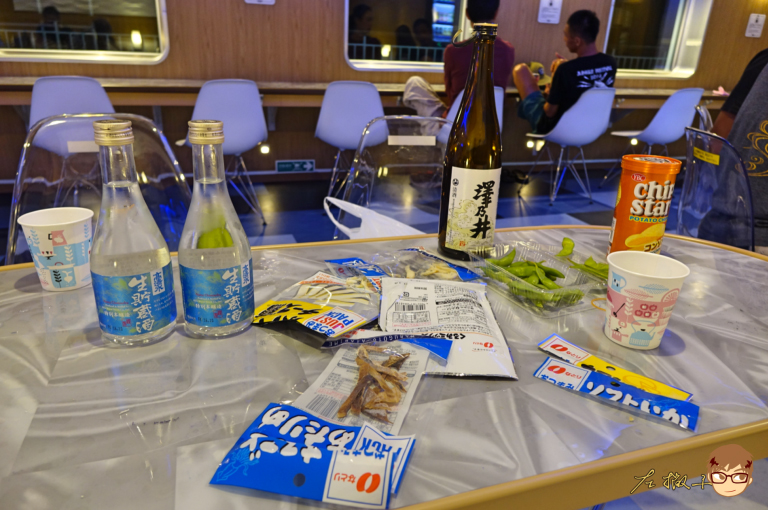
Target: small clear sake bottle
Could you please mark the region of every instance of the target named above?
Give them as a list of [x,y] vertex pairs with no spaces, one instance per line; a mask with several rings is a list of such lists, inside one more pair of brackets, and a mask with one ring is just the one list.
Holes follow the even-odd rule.
[[103,174],[102,200],[99,221],[94,233],[90,263],[100,328],[105,341],[122,346],[136,346],[152,344],[162,340],[173,331],[177,313],[170,253],[167,245],[145,202],[139,187],[133,152],[134,138],[130,120],[100,120],[93,123],[96,143],[99,147],[99,159]]
[[252,323],[254,310],[254,291],[252,281],[252,257],[248,239],[234,208],[227,189],[222,147],[224,141],[223,122],[208,120],[194,120],[189,122],[189,139],[193,152],[194,187],[191,204],[179,245],[179,261],[186,331],[193,336],[208,338],[224,337],[244,330]]

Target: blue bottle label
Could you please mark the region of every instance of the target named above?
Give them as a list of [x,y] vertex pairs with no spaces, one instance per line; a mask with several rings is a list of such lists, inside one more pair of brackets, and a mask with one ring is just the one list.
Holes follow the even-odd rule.
[[199,326],[212,327],[220,327],[230,325],[252,317],[254,312],[254,291],[252,283],[252,262],[249,258],[248,263],[223,269],[209,270],[201,270],[189,268],[180,264],[180,269],[185,319],[189,323]]
[[169,263],[161,269],[137,275],[112,277],[92,273],[94,290],[100,327],[106,333],[123,336],[130,336],[144,334],[161,329],[176,320],[177,313],[173,285],[173,276],[172,267]]

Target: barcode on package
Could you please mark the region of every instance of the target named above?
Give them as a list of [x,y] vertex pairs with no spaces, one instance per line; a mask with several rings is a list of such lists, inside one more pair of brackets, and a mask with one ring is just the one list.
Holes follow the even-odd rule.
[[411,312],[422,311],[426,310],[426,304],[422,303],[413,303],[395,302],[395,311],[400,312]]
[[393,321],[397,323],[422,323],[430,321],[430,311],[423,311],[421,312],[393,312]]
[[317,395],[306,405],[306,410],[313,412],[323,417],[336,419],[336,415],[341,403],[340,401],[327,396]]

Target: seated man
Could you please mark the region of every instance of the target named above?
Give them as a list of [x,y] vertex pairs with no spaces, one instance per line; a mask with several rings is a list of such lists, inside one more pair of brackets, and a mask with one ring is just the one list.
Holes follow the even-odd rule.
[[[445,117],[453,102],[464,88],[468,77],[473,51],[473,45],[459,47],[449,44],[444,50],[444,79],[447,98],[446,104],[441,100],[427,81],[418,76],[410,77],[406,83],[403,98],[403,104],[416,110],[419,116],[430,116]],[[514,47],[508,42],[497,36],[494,46],[494,86],[507,87],[514,62]],[[467,0],[466,15],[473,25],[477,23],[490,23],[494,22],[499,6],[499,0]]]
[[552,80],[543,93],[539,89],[538,79],[526,64],[520,64],[513,69],[513,79],[521,97],[518,109],[518,116],[529,121],[535,133],[544,134],[552,130],[562,115],[575,104],[583,92],[593,87],[605,88],[613,86],[616,72],[616,64],[613,57],[598,52],[595,43],[600,23],[594,12],[587,10],[575,11],[569,18],[564,33],[564,41],[569,51],[576,54],[578,58],[568,61],[559,56],[551,65]]
[[[768,256],[768,181],[768,149],[765,142],[768,136],[768,65],[763,67],[750,82],[750,89],[738,106],[738,113],[734,118],[732,128],[728,129],[728,139],[740,154],[748,173],[752,197],[755,251]],[[721,201],[718,197],[713,197],[713,210],[708,213],[708,221],[719,216],[727,220],[740,217],[738,212],[734,213],[734,206],[740,205],[734,195],[730,195]],[[712,225],[706,227],[713,232],[720,227],[720,232],[734,229],[732,225],[721,226],[711,221]],[[705,239],[719,239],[700,228],[699,237]],[[741,224],[739,219],[734,223]]]
[[728,138],[733,125],[734,121],[740,110],[742,105],[752,89],[759,75],[768,63],[768,48],[759,52],[749,63],[745,69],[738,83],[726,100],[721,108],[712,128],[712,132],[724,138]]

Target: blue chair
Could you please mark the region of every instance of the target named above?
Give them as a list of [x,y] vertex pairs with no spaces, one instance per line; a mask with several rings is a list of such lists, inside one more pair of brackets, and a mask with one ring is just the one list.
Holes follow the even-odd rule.
[[112,113],[97,114],[56,115],[37,122],[28,133],[19,163],[12,197],[5,264],[13,264],[18,250],[17,243],[26,244],[17,226],[17,219],[23,214],[39,209],[66,206],[77,206],[93,209],[96,222],[100,209],[102,180],[98,158],[98,148],[93,140],[93,121],[105,119],[122,119],[131,120],[135,139],[134,152],[139,182],[144,198],[170,249],[177,250],[191,199],[191,195],[183,174],[163,134],[149,119],[136,115]]
[[713,241],[748,250],[754,251],[754,212],[748,172],[744,163],[738,152],[726,139],[705,131],[688,127],[686,131],[687,143],[687,160],[685,178],[680,200],[678,212],[677,234]]
[[226,171],[227,181],[261,220],[263,224],[267,224],[243,159],[242,154],[254,148],[267,139],[268,133],[259,90],[255,82],[249,80],[231,79],[207,81],[201,89],[196,101],[191,120],[217,120],[223,122],[225,139],[222,149],[225,156],[234,156]]

